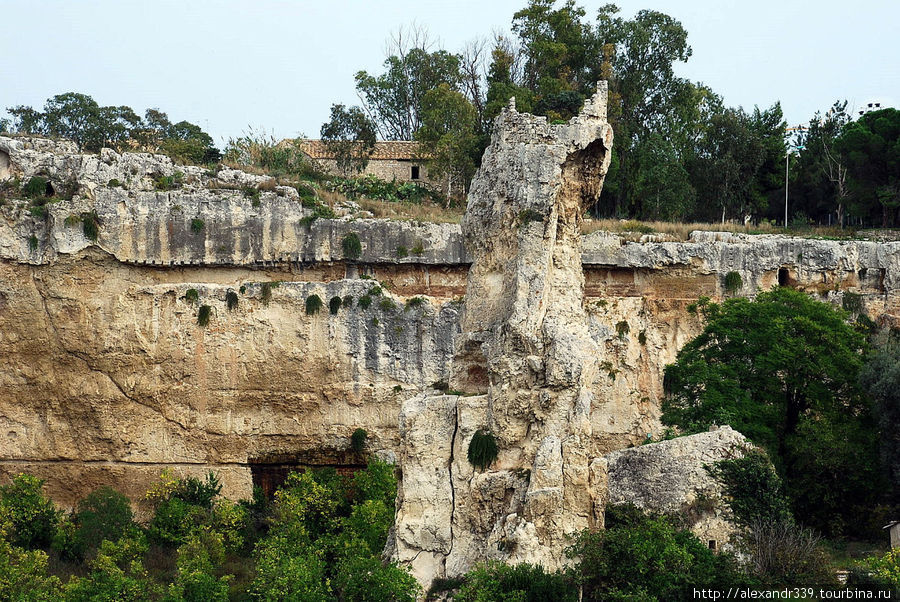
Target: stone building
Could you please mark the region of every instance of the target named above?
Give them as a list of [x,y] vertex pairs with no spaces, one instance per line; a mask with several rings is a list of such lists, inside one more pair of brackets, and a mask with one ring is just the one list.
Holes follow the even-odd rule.
[[[420,148],[418,143],[413,141],[378,141],[363,173],[370,174],[387,181],[408,182],[419,183],[432,187],[440,188],[442,183],[428,178],[426,162],[427,158]],[[340,175],[336,160],[333,153],[329,151],[322,140],[299,140],[296,145],[307,157],[330,173]]]

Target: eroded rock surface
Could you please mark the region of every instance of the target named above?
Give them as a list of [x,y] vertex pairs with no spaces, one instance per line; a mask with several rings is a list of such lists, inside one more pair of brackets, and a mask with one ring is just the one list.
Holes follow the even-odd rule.
[[[597,382],[608,377],[599,370],[600,347],[592,334],[584,307],[579,226],[585,211],[598,199],[610,158],[612,131],[606,119],[606,84],[585,105],[581,113],[564,125],[551,125],[543,118],[517,112],[513,104],[497,117],[491,143],[473,182],[462,228],[472,263],[468,276],[467,301],[450,385],[476,396],[456,398],[455,411],[446,407],[447,419],[455,423],[453,445],[439,448],[433,462],[418,464],[422,453],[420,425],[429,425],[434,405],[450,406],[446,397],[410,400],[400,412],[403,432],[400,457],[404,476],[418,482],[413,493],[404,482],[397,520],[397,559],[410,563],[421,581],[462,574],[476,562],[489,558],[537,563],[552,569],[562,566],[571,535],[598,522],[596,491],[590,468],[592,441],[591,411]],[[497,461],[482,473],[466,461],[466,450],[474,432],[488,428],[495,436],[501,451]],[[449,531],[438,541],[424,536],[418,521],[432,513],[431,503],[449,509]]]

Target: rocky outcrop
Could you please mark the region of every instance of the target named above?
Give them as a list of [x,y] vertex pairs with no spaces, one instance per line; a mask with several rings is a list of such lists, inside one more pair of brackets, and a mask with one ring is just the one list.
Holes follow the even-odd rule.
[[[552,569],[563,565],[570,536],[598,522],[596,489],[591,470],[591,412],[599,371],[600,348],[591,332],[584,307],[579,226],[585,211],[598,199],[610,158],[612,131],[606,120],[607,93],[604,83],[577,116],[564,125],[548,125],[546,118],[518,113],[512,103],[496,120],[492,139],[473,182],[462,228],[472,261],[468,277],[467,302],[450,385],[475,396],[414,399],[404,403],[401,413],[401,463],[405,478],[397,517],[397,559],[410,564],[421,581],[460,574],[482,559],[498,558],[511,562],[536,562]],[[478,429],[490,430],[501,449],[495,464],[480,473],[465,459],[468,445]],[[454,425],[452,443],[424,450],[425,431],[444,419]],[[431,517],[446,520],[438,535],[424,527]]]
[[721,483],[710,475],[707,467],[718,461],[742,457],[750,445],[745,437],[726,425],[707,432],[613,452],[599,460],[597,468],[607,472],[607,486],[606,501],[611,504],[631,503],[643,509],[657,513],[683,515],[690,520],[690,528],[702,541],[714,549],[727,545],[737,531],[726,506],[723,502],[724,492]]

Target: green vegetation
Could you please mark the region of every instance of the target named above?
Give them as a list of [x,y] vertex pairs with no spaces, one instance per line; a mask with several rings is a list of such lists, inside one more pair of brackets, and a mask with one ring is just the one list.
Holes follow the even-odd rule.
[[360,428],[354,430],[351,436],[351,450],[357,453],[363,453],[368,435],[367,430]]
[[404,310],[408,311],[408,310],[421,307],[427,304],[427,300],[421,296],[418,296],[407,299]]
[[212,311],[212,307],[208,305],[201,305],[199,308],[197,318],[197,323],[200,327],[204,327],[208,326],[210,319]]
[[225,297],[227,310],[232,311],[237,309],[239,301],[238,296],[236,292],[232,290],[228,290]]
[[396,250],[396,256],[399,258],[404,258],[408,256],[408,250],[406,246],[400,245],[399,245]]
[[467,457],[468,461],[475,467],[483,471],[491,465],[496,460],[498,453],[498,447],[495,439],[491,431],[480,429],[473,434],[473,436],[468,446]]
[[363,171],[368,163],[369,158],[374,149],[376,141],[376,133],[374,124],[359,107],[346,108],[343,104],[336,104],[331,106],[331,116],[330,121],[322,125],[320,133],[323,142],[326,148],[334,157],[339,170],[345,176]]
[[341,296],[335,296],[330,299],[329,304],[329,310],[332,315],[337,315],[339,311],[343,304]]
[[195,125],[185,121],[172,124],[166,114],[156,109],[148,109],[142,119],[129,106],[101,107],[88,95],[73,92],[69,92],[47,99],[42,112],[23,105],[8,108],[8,112],[13,116],[12,130],[24,133],[67,138],[74,141],[84,150],[97,152],[104,146],[120,150],[135,150],[134,143],[138,145],[138,150],[159,150],[181,163],[208,163],[217,161],[220,156],[211,137]]
[[347,295],[343,297],[342,302],[342,306],[345,308],[352,308],[354,299],[352,295]]
[[83,234],[90,240],[96,242],[99,236],[99,219],[96,212],[91,212],[87,213],[83,213],[81,217],[82,222]]
[[443,200],[439,194],[426,187],[409,182],[398,183],[393,181],[389,182],[370,174],[353,178],[334,178],[326,184],[328,190],[340,193],[351,199],[364,198],[396,203],[408,203],[416,205],[422,204],[427,201],[438,202]]
[[182,172],[176,171],[172,176],[160,176],[153,182],[157,191],[169,191],[177,189],[183,185],[184,175]]
[[29,248],[30,252],[34,252],[38,249],[39,241],[36,234],[30,235],[28,240]]
[[114,178],[108,181],[107,186],[111,188],[123,187],[122,183],[118,180],[118,179]]
[[733,271],[729,271],[725,276],[724,281],[724,287],[727,293],[734,294],[742,288],[743,284],[741,275],[737,272]]
[[577,602],[579,598],[579,589],[574,573],[550,573],[538,565],[522,564],[510,566],[497,562],[491,562],[478,566],[457,583],[450,583],[460,588],[452,599],[456,602],[508,601],[537,602],[541,601],[554,602]]
[[357,304],[359,308],[364,310],[369,308],[371,306],[372,300],[371,296],[367,295],[364,295],[359,299]]
[[382,297],[379,302],[379,308],[383,311],[388,312],[393,311],[397,309],[397,305],[393,300],[388,297]]
[[191,288],[186,291],[184,296],[185,300],[192,304],[198,302],[199,298],[199,294],[197,290],[193,288]]
[[354,232],[350,232],[343,237],[341,242],[344,258],[352,260],[358,259],[361,255],[362,251],[362,246],[358,234]]
[[630,331],[630,327],[627,321],[623,320],[616,323],[615,327],[616,333],[619,339],[623,339],[627,336]]
[[268,305],[271,299],[272,294],[272,290],[274,287],[273,283],[269,282],[265,282],[261,284],[261,300],[264,305]]
[[525,209],[520,212],[518,216],[518,221],[520,225],[527,224],[531,222],[542,222],[544,218],[543,214],[533,209]]
[[307,315],[313,315],[318,314],[321,309],[323,305],[322,299],[316,294],[314,294],[307,297],[305,303],[305,311]]
[[46,178],[39,176],[32,176],[23,188],[22,193],[28,198],[34,199],[45,196],[51,196],[47,194],[49,182]]
[[197,234],[201,233],[205,226],[205,221],[199,218],[193,218],[191,221],[190,228],[192,233]]
[[794,515],[805,524],[830,534],[862,533],[867,527],[861,517],[872,507],[883,485],[877,454],[877,435],[871,405],[858,386],[858,377],[868,345],[863,336],[848,320],[847,313],[791,289],[781,287],[759,295],[754,301],[735,297],[718,306],[703,299],[698,306],[707,322],[704,331],[680,351],[675,363],[666,367],[664,383],[667,395],[663,405],[663,422],[689,432],[705,431],[712,424],[729,424],[768,452],[784,482]]
[[413,255],[420,256],[424,254],[424,244],[420,239],[416,244],[411,251]]

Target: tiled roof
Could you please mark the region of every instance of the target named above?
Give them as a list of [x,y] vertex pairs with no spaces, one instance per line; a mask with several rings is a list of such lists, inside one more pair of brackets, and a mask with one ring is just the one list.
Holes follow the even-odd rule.
[[[423,154],[420,154],[418,143],[413,141],[377,141],[370,160],[413,160],[423,158]],[[322,140],[297,140],[296,143],[302,152],[314,159],[330,159],[335,157],[329,152]],[[294,141],[284,141],[288,143]]]

